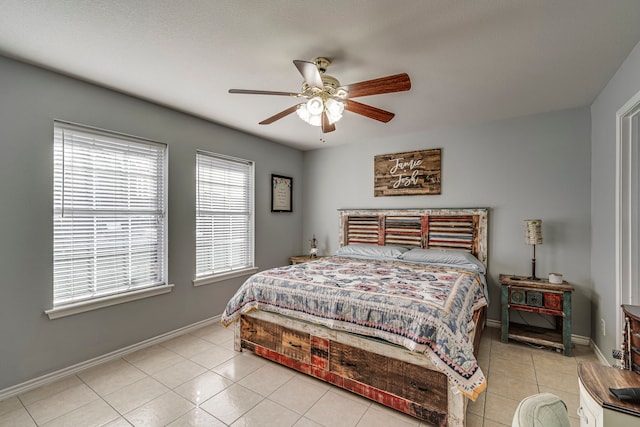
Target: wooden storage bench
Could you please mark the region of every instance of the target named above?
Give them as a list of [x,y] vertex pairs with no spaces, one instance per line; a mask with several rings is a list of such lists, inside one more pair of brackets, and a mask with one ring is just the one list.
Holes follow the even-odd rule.
[[[382,404],[413,416],[430,424],[438,426],[463,426],[467,400],[449,381],[445,374],[437,370],[425,356],[382,341],[337,331],[309,323],[263,311],[253,311],[242,316],[241,321],[236,323],[236,350],[247,349],[260,356],[345,389]],[[484,324],[484,310],[478,310],[474,319],[479,326]]]

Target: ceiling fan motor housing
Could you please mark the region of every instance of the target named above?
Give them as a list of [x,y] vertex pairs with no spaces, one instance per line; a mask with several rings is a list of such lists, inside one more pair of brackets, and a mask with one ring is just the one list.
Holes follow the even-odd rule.
[[326,72],[326,70],[331,63],[331,59],[324,57],[316,57],[313,62],[316,66],[320,72],[321,74]]

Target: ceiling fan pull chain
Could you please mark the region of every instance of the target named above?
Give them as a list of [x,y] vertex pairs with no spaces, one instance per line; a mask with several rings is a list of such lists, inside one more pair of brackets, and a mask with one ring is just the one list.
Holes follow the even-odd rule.
[[321,135],[320,140],[321,143],[325,143],[326,141],[324,137],[324,133],[322,129],[322,127],[320,127],[320,131]]

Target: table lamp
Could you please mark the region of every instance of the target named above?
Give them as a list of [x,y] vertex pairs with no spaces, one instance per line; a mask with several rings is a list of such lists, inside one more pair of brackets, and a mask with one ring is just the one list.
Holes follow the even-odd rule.
[[316,258],[318,253],[317,240],[315,237],[315,235],[313,235],[313,237],[310,241],[310,257],[312,258]]
[[525,230],[525,243],[533,246],[532,265],[532,271],[531,276],[527,279],[534,280],[538,280],[535,269],[536,267],[536,246],[543,243],[542,231],[541,230],[542,220],[538,219],[530,219],[528,220],[524,220]]

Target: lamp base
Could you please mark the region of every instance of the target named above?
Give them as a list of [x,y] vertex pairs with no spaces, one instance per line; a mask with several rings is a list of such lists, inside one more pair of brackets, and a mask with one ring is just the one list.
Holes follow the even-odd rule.
[[[536,281],[540,280],[540,278],[536,277],[536,261],[535,257],[533,258],[532,259],[532,264],[531,277],[530,275],[527,279],[529,280]],[[535,244],[534,247],[535,249]]]

